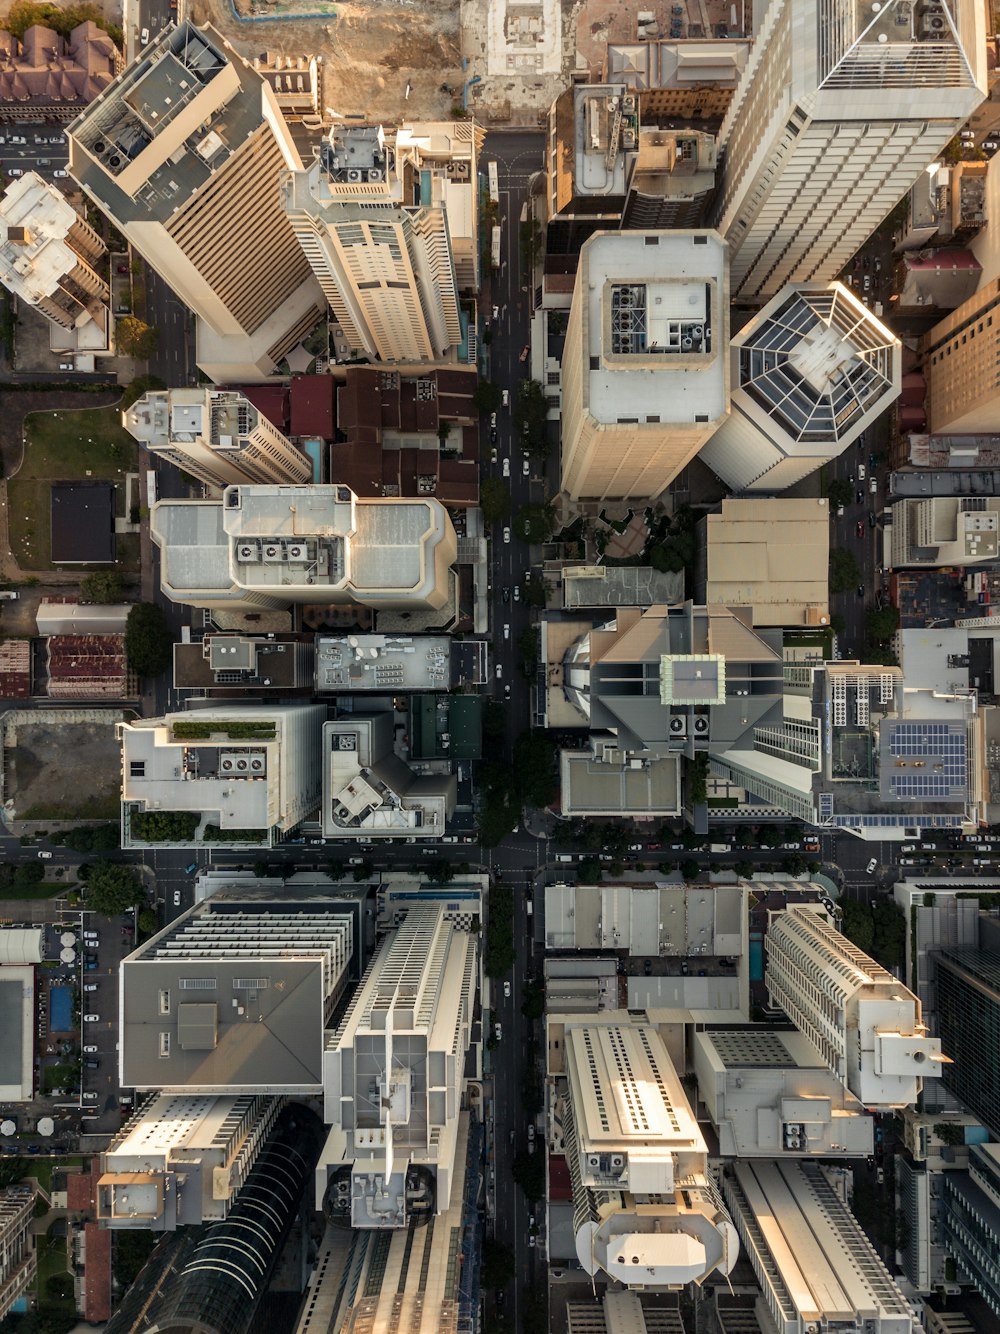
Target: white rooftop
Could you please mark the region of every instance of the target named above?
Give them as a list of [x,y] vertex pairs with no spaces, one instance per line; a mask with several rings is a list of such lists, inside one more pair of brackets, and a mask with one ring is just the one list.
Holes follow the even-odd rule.
[[[60,192],[32,171],[9,184],[0,201],[0,283],[32,305],[55,291],[61,278],[76,266],[78,258],[64,239],[77,219],[75,211]],[[24,228],[24,240],[20,242],[11,238]]]
[[716,231],[704,231],[598,233],[584,245],[574,300],[585,299],[585,335],[589,365],[585,401],[592,417],[603,424],[658,416],[664,424],[689,424],[697,415],[712,423],[727,413],[726,281],[727,247]]

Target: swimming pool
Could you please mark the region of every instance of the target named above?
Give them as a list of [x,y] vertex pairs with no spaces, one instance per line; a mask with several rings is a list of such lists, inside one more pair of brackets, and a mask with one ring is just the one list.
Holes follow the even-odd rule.
[[762,939],[751,938],[749,944],[750,981],[761,982],[764,976],[764,951]]
[[62,1033],[72,1031],[72,1019],[73,997],[72,987],[67,986],[52,986],[49,992],[49,1031]]

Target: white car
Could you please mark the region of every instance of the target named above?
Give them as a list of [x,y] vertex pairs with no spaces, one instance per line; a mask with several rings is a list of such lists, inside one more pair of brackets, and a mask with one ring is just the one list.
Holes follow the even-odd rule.
[[146,46],[148,44],[150,36],[148,28],[143,27],[140,34],[140,42],[142,46]]
[[866,469],[863,464],[859,464],[857,470],[858,480],[862,482],[866,480]]
[[504,981],[504,994],[505,998],[510,998],[511,994],[511,985],[509,981]]
[[51,851],[40,850],[37,854],[37,858],[47,860],[52,859],[53,855]]
[[65,178],[68,176],[68,172],[63,169],[56,169],[53,173],[54,178]]
[[83,1021],[90,1023],[97,1023],[101,1022],[100,1016],[95,1013],[87,1013],[83,1015]]
[[505,623],[504,628],[504,639],[509,641],[510,637],[510,625]]
[[513,589],[513,598],[515,602],[520,601],[520,589],[519,585],[515,585]]
[[97,1092],[91,1091],[85,1091],[82,1096],[84,1100],[89,1101],[96,1101],[98,1096]]
[[89,1054],[96,1054],[98,1051],[98,1047],[95,1045],[87,1045],[83,1047],[84,1053]]
[[99,944],[99,937],[98,933],[86,930],[84,930],[83,935],[84,940],[95,944]]
[[509,526],[505,526],[503,530],[503,540],[505,544],[509,544],[510,540],[510,530]]
[[86,983],[83,988],[84,992],[96,992],[98,988],[96,983]]
[[505,409],[509,407],[509,391],[505,389],[502,392],[502,405]]
[[874,874],[877,864],[877,858],[871,858],[867,865],[866,871],[869,875]]
[[501,1025],[498,1021],[494,1027],[494,1032],[497,1042],[501,1041],[502,1037],[502,1030]]
[[510,478],[510,459],[505,457],[502,462],[502,476]]
[[499,318],[499,307],[496,305],[492,305],[492,318],[495,320]]
[[523,464],[522,471],[524,476],[529,476],[530,472],[530,464],[528,458],[523,458]]
[[496,664],[495,674],[497,679],[502,679],[503,673],[503,668],[501,662]]
[[173,906],[179,907],[181,903],[181,894],[179,890],[175,890],[173,893]]

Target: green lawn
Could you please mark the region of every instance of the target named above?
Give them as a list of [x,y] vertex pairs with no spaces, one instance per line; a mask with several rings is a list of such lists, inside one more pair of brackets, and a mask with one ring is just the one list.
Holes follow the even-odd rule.
[[[50,482],[101,479],[121,483],[118,494],[118,515],[124,515],[125,496],[124,479],[126,472],[137,470],[137,444],[121,425],[118,408],[110,407],[77,411],[34,413],[25,418],[26,449],[22,466],[8,484],[9,519],[11,550],[23,570],[51,569]],[[125,570],[138,567],[138,540],[130,535],[118,539],[118,565]]]

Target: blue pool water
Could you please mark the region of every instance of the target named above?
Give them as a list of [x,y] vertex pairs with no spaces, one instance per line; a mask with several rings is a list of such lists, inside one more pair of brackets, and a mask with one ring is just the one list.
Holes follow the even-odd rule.
[[749,946],[750,980],[756,982],[762,981],[764,976],[764,956],[763,941],[759,939],[750,939]]
[[51,1032],[69,1032],[72,1028],[72,989],[67,986],[53,986],[49,993],[49,1026]]

